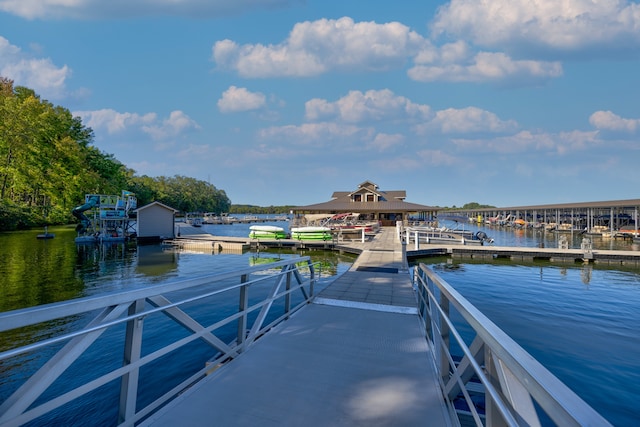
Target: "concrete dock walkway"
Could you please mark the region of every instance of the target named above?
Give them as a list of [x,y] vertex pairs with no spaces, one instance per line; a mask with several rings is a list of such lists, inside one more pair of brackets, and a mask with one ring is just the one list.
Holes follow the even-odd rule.
[[199,426],[212,425],[245,426],[448,426],[452,425],[440,390],[431,352],[420,326],[416,310],[416,302],[400,243],[393,228],[381,230],[370,242],[360,243],[362,252],[351,268],[319,294],[314,303],[302,309],[263,337],[237,358],[195,385],[148,419],[143,426]]

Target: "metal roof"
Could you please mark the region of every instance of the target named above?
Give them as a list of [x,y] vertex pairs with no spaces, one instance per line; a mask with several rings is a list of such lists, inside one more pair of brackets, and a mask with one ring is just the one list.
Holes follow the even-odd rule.
[[[403,201],[406,196],[406,191],[402,190],[384,191],[380,190],[376,183],[369,181],[363,181],[355,191],[335,191],[332,195],[332,200],[322,203],[304,206],[295,207],[293,211],[322,212],[342,213],[347,212],[371,213],[369,212],[386,213],[429,212],[434,212],[439,210],[439,208],[407,202]],[[366,194],[374,194],[378,196],[379,201],[366,201]],[[352,196],[357,194],[364,195],[360,201],[355,201]]]
[[348,200],[341,199],[339,200],[332,200],[327,202],[304,206],[298,206],[292,210],[297,211],[337,212],[391,212],[395,213],[402,212],[426,212],[439,210],[439,208],[396,200],[376,202],[355,202]]
[[157,201],[154,201],[135,210],[134,212],[139,212],[153,206],[159,206],[168,210],[175,212],[179,212],[178,210]]
[[479,212],[489,212],[499,210],[511,211],[518,210],[541,210],[558,209],[562,210],[571,209],[598,208],[602,209],[607,208],[629,208],[640,207],[640,199],[629,199],[625,200],[601,201],[589,202],[567,203],[539,205],[506,207],[485,208],[469,209],[455,209],[451,211],[461,211],[466,212],[470,211]]

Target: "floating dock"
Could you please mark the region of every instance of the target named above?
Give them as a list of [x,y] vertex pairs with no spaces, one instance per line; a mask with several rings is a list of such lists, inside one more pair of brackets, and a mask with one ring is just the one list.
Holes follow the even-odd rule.
[[527,262],[540,261],[548,261],[554,263],[590,263],[608,265],[640,267],[640,252],[634,251],[606,250],[593,250],[587,251],[580,249],[535,248],[519,247],[477,246],[460,246],[423,245],[421,249],[407,251],[407,257],[412,258],[421,258],[433,256],[450,256],[454,258],[467,258],[483,260],[502,259],[509,259],[513,261],[523,261]]
[[[407,259],[412,259],[439,256],[450,256],[454,258],[468,258],[481,260],[504,259],[527,262],[538,261],[547,261],[555,263],[589,263],[605,265],[640,267],[640,251],[598,250],[587,247],[578,249],[566,248],[511,247],[432,243],[419,243],[418,247],[411,243],[404,245]],[[165,242],[178,248],[189,249],[199,249],[218,251],[226,250],[241,251],[253,249],[285,248],[300,249],[315,249],[336,250],[359,255],[366,249],[371,249],[373,240],[378,250],[384,250],[384,245],[375,233],[367,235],[366,241],[340,241],[336,240],[322,241],[287,239],[272,240],[237,237],[216,236],[203,232],[200,228],[184,225],[180,226],[181,237]],[[395,229],[385,228],[385,233],[395,236]],[[388,242],[389,247],[394,246]]]

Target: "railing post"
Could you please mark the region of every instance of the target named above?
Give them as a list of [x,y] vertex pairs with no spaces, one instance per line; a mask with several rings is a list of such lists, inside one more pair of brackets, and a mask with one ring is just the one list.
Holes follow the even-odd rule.
[[440,296],[440,306],[443,314],[440,314],[440,319],[439,323],[442,346],[439,357],[439,371],[445,380],[449,373],[449,363],[447,355],[450,351],[450,329],[448,324],[445,319],[450,317],[450,303],[447,297],[441,291]]
[[[119,410],[119,423],[129,420],[135,415],[139,377],[139,367],[122,376],[121,383]],[[127,322],[124,348],[123,367],[139,360],[141,355],[143,324],[144,321],[142,317],[136,317]],[[138,299],[129,306],[128,313],[129,316],[137,314],[144,310],[145,299]]]
[[419,248],[419,233],[417,230],[415,231],[414,240],[415,250],[418,250]]
[[[241,352],[243,351],[243,344],[245,340],[247,327],[247,319],[248,297],[248,285],[244,285],[240,287],[239,296],[239,302],[238,309],[240,313],[242,313],[238,320],[237,339],[238,351]],[[248,275],[245,274],[241,276],[240,282],[245,284],[248,280]]]
[[403,240],[401,244],[402,250],[402,268],[404,271],[408,271],[409,267],[408,268],[407,251],[407,241]]
[[426,339],[433,344],[432,320],[431,315],[431,303],[428,290],[428,284],[430,280],[424,271],[419,265],[413,268],[416,272],[414,275],[418,277],[417,285],[418,287],[418,294],[420,295],[419,304],[419,309],[424,322],[425,332]]
[[429,284],[431,279],[423,271],[424,279],[424,285],[422,290],[423,294],[424,306],[425,327],[429,340],[433,343],[435,340],[433,331],[434,327],[432,323],[434,322],[433,316],[434,310],[433,306],[433,302],[430,297],[429,292]]
[[291,287],[291,282],[292,270],[290,269],[289,268],[286,274],[286,282],[285,287],[286,285],[285,305],[284,310],[285,310],[285,314],[287,314],[286,319],[288,319],[291,308],[291,295],[289,291],[290,291]]
[[308,264],[310,272],[309,285],[309,300],[313,297],[314,293],[314,287],[316,278],[315,277],[315,271],[314,264],[309,259]]
[[[504,419],[501,415],[496,403],[487,389],[485,389],[485,403],[486,425],[488,427],[501,427],[506,425]],[[497,362],[493,357],[490,347],[485,345],[484,348],[485,373],[490,381],[495,384],[499,384],[499,381],[495,364]]]

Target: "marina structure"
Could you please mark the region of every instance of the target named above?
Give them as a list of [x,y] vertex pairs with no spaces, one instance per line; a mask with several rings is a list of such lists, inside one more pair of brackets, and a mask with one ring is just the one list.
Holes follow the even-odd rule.
[[568,232],[583,232],[587,234],[611,236],[638,235],[639,231],[638,225],[640,205],[640,199],[570,203],[492,208],[458,209],[448,212],[464,215],[474,221],[490,224],[531,227],[541,227],[551,231]]
[[[66,317],[87,317],[88,323],[71,332],[0,352],[0,361],[56,346],[40,370],[29,378],[0,406],[0,425],[22,425],[117,380],[120,385],[118,425],[168,426],[173,425],[337,425],[525,426],[540,425],[542,415],[557,425],[611,425],[423,263],[410,270],[407,263],[407,243],[398,227],[383,227],[369,240],[340,246],[360,254],[349,270],[318,293],[315,288],[316,268],[306,256],[236,270],[0,314],[0,333]],[[50,400],[41,398],[75,361],[110,327],[118,331],[124,353],[120,365],[101,367],[71,390]],[[139,400],[139,388],[166,368],[159,360],[174,351],[186,358],[195,342],[210,348],[209,357],[196,369],[158,398]],[[144,347],[145,333],[157,321],[163,322],[163,332],[174,326],[187,330],[177,341],[156,342],[151,349]],[[194,302],[205,305],[225,294],[234,308],[219,318],[190,315]],[[454,307],[476,337],[469,342],[462,339],[448,314]]]
[[355,213],[358,220],[365,222],[376,222],[382,226],[395,226],[396,222],[406,220],[410,215],[423,221],[432,221],[439,209],[434,207],[412,203],[405,201],[406,191],[402,190],[386,191],[380,189],[377,184],[370,181],[365,181],[357,186],[354,191],[335,191],[330,201],[304,206],[299,206],[293,209],[296,220],[304,225],[311,221],[328,219],[337,214]]
[[71,212],[79,221],[77,228],[78,235],[75,240],[79,244],[87,243],[116,242],[127,240],[131,234],[135,232],[135,220],[130,216],[137,207],[137,199],[134,193],[125,190],[119,195],[86,194],[84,204],[75,207]]

